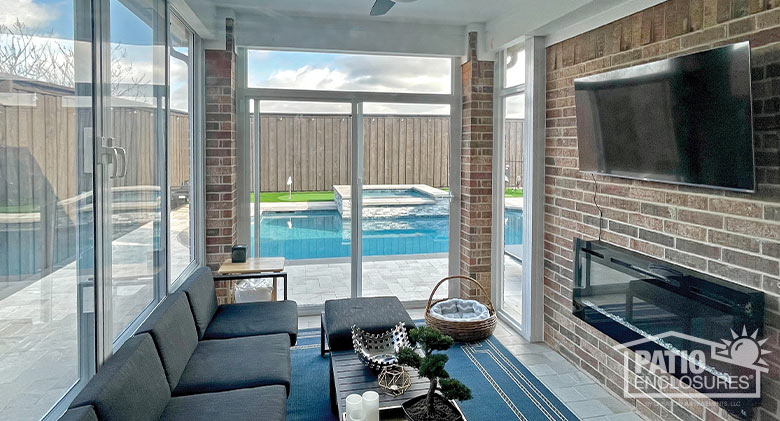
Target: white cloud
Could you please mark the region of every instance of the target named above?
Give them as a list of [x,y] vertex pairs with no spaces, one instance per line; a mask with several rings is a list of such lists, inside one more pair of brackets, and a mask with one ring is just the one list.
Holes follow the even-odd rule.
[[347,74],[336,70],[332,70],[328,68],[314,68],[310,66],[305,66],[295,70],[284,70],[273,72],[268,79],[268,83],[274,86],[298,89],[335,90],[342,90],[350,82]]
[[[260,80],[253,75],[251,66],[249,78],[251,86],[275,88],[314,90],[385,92],[432,93],[450,93],[450,60],[438,58],[382,56],[362,55],[340,55],[334,55],[332,61],[323,64],[322,55],[312,56],[311,63],[296,68],[270,69],[269,76],[264,80]],[[402,114],[445,114],[447,106],[402,106],[387,104],[373,104],[371,113]],[[283,106],[274,106],[274,112],[296,112],[305,113],[304,108],[297,109],[291,103]],[[254,61],[260,66],[278,62],[274,60],[265,61]],[[299,62],[309,53],[300,53],[299,57],[289,56]],[[254,60],[260,51],[252,51]],[[326,112],[318,106],[316,112]],[[305,106],[305,110],[311,110],[311,106]],[[259,74],[260,69],[255,68]]]
[[43,5],[37,4],[31,0],[0,0],[0,10],[4,10],[4,14],[0,14],[0,25],[5,25],[9,26],[15,24],[17,20],[25,24],[29,27],[39,27],[48,23],[56,18],[56,11],[52,9],[51,5]]

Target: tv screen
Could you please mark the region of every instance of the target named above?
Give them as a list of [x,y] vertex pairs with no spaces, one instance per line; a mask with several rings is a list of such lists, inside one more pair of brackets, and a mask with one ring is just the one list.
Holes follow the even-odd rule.
[[574,80],[579,151],[580,171],[629,178],[748,191],[755,189],[752,125],[750,47],[748,41],[724,47],[581,78]]

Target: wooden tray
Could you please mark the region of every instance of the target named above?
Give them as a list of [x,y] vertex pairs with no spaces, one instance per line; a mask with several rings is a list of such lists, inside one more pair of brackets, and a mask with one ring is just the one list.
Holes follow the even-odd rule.
[[[408,421],[401,406],[391,406],[393,407],[380,408],[379,413],[379,421]],[[347,420],[347,414],[343,412],[342,416],[342,420],[345,421]]]
[[[392,406],[392,407],[379,408],[379,421],[408,421],[403,410],[402,406]],[[455,404],[456,409],[460,414],[463,420],[466,421],[465,417],[457,404]],[[347,414],[342,412],[342,420],[347,421]]]

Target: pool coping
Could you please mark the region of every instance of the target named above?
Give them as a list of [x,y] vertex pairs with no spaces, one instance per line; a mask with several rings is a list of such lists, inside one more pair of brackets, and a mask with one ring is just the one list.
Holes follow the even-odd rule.
[[[426,205],[435,204],[437,199],[449,197],[449,193],[443,190],[423,184],[377,184],[373,185],[364,185],[362,190],[414,190],[429,197],[430,198],[363,198],[363,206],[414,205]],[[351,185],[334,185],[333,187],[336,197],[340,196],[342,200],[351,200]]]

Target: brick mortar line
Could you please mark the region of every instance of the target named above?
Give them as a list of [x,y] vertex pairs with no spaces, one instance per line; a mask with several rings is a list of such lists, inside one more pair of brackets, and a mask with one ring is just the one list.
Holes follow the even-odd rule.
[[[728,218],[748,221],[780,226],[780,222],[768,219],[720,212],[681,205],[670,204],[663,202],[656,202],[633,198],[599,193],[598,196],[603,196],[611,198],[616,198],[641,204],[642,203],[661,206],[666,206],[672,208],[681,208],[684,210],[692,210],[701,213],[713,216],[723,216]],[[599,204],[599,207],[616,210],[630,214],[644,215],[648,217],[704,227],[708,229],[718,229],[713,227],[675,219],[671,219],[635,211],[627,210],[607,205]],[[584,201],[559,195],[547,195],[553,198],[558,198],[584,204],[594,205],[593,201]],[[561,209],[565,209],[578,213],[597,217],[598,215],[576,210],[572,210],[564,207],[553,205],[550,206],[555,206]],[[633,225],[629,222],[615,220],[613,221],[641,228],[650,229],[637,225]],[[570,189],[560,188],[569,191],[580,191]],[[739,235],[747,236],[747,234],[736,233]],[[767,238],[767,240],[780,241]],[[762,202],[765,203],[777,203],[775,202]],[[680,193],[686,195],[688,193]]]
[[[670,189],[677,186],[670,183],[670,188],[652,187],[647,187],[639,185],[618,183],[611,181],[598,181],[598,185],[624,186],[630,188],[634,188],[659,192],[680,194],[704,198],[721,198],[725,200],[740,202],[749,202],[757,204],[780,207],[780,202],[774,202],[766,200],[727,196],[728,192],[724,190],[723,195],[716,193],[717,190],[713,190],[713,193],[691,192]],[[557,179],[574,180],[587,182],[593,184],[592,179],[570,177],[562,175],[545,174],[545,177],[549,177]],[[602,195],[613,197],[618,197],[623,199],[651,203],[658,203],[636,198],[611,195],[607,192]],[[579,171],[577,168],[552,165],[545,165],[546,168],[556,168]],[[616,178],[621,180],[634,181],[631,179],[624,179],[607,175],[598,175],[602,177]],[[673,205],[664,203],[664,205],[675,207],[685,207],[681,205]],[[553,157],[551,158],[578,159],[574,157]],[[568,190],[572,189],[556,185],[551,186]],[[586,190],[578,190],[584,192],[593,193],[592,191]],[[659,183],[661,182],[645,181],[649,183]],[[762,219],[760,220],[773,222],[770,220]],[[635,181],[645,182],[640,179]],[[701,210],[697,208],[690,208],[692,209]],[[549,184],[544,185],[549,187]],[[738,194],[740,192],[733,192]]]

